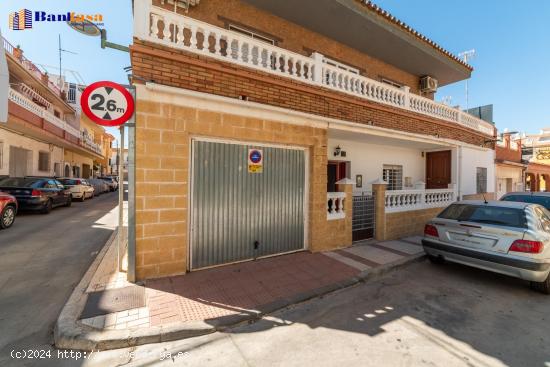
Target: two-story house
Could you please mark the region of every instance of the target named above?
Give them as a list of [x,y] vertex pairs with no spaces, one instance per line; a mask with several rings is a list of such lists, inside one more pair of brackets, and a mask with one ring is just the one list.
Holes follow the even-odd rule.
[[0,123],[0,176],[20,177],[25,176],[54,176],[81,177],[85,171],[87,161],[91,171],[93,159],[101,159],[101,152],[86,146],[81,138],[80,123],[73,107],[67,102],[65,88],[27,58],[20,47],[15,47],[3,38],[1,51],[5,52],[9,74],[8,107],[8,123]]
[[516,137],[515,142],[521,145],[523,161],[527,163],[527,167],[525,173],[525,188],[530,191],[546,191],[550,190],[550,128],[544,128],[537,134],[523,134]]
[[505,130],[501,135],[501,139],[498,140],[496,146],[496,195],[498,199],[508,192],[519,191],[524,191],[524,178],[527,165],[522,159],[522,144],[521,140],[516,140],[512,139],[512,134]]
[[370,238],[387,239],[421,232],[425,222],[455,199],[495,195],[495,127],[463,111],[434,101],[437,87],[468,79],[473,68],[423,35],[367,0],[305,0],[296,2],[265,0],[214,0],[190,1],[146,0],[134,2],[134,40],[130,50],[137,97],[136,144],[136,224],[135,269],[137,279],[165,276],[219,265],[297,251],[323,251],[352,245],[352,241]]

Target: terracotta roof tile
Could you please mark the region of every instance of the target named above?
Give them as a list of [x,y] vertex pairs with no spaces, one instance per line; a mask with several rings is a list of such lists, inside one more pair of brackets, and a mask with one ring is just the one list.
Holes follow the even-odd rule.
[[455,55],[450,52],[446,50],[430,39],[420,33],[388,12],[372,2],[371,0],[356,0],[368,9],[383,17],[387,20],[420,39],[440,52],[472,71],[473,67],[465,62]]

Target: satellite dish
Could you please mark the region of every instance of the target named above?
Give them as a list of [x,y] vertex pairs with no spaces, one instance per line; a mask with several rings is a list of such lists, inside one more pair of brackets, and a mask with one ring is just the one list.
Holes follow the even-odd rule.
[[91,22],[87,20],[83,20],[81,21],[75,22],[67,21],[67,24],[73,29],[83,34],[90,36],[100,36],[101,32],[100,28],[98,26]]

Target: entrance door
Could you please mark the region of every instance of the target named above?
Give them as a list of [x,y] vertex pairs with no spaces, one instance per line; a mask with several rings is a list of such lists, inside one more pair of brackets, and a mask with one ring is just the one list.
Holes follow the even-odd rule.
[[[305,217],[304,210],[306,190],[306,156],[304,150],[193,140],[191,234],[191,269],[196,269],[304,249],[305,239]],[[252,173],[248,166],[249,149],[260,150],[263,160],[261,172]]]
[[451,151],[440,151],[436,152],[428,152],[426,156],[426,189],[439,189],[448,188],[448,186],[451,182]]
[[30,158],[31,151],[21,148],[10,146],[10,157],[9,161],[10,165],[9,170],[9,175],[12,177],[22,177],[26,176],[30,174],[29,168]]

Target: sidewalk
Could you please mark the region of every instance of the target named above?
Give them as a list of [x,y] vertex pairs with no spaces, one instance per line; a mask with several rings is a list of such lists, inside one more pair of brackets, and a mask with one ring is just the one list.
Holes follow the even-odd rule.
[[[68,330],[56,327],[56,345],[63,348],[84,349],[109,349],[177,339],[211,333],[247,320],[253,320],[279,309],[355,284],[368,278],[424,257],[419,237],[411,237],[400,240],[381,242],[367,241],[346,249],[322,253],[301,252],[230,265],[157,280],[150,280],[141,285],[129,284],[125,279],[125,273],[116,271],[116,239],[105,249],[103,257],[86,284],[82,284],[79,305],[72,308],[72,315],[62,312],[60,318],[71,319],[74,325],[63,323]],[[100,291],[130,292],[140,307],[129,308],[92,317],[81,317],[87,298],[101,296]],[[129,296],[120,294],[120,298]],[[105,309],[112,305],[106,304]]]

